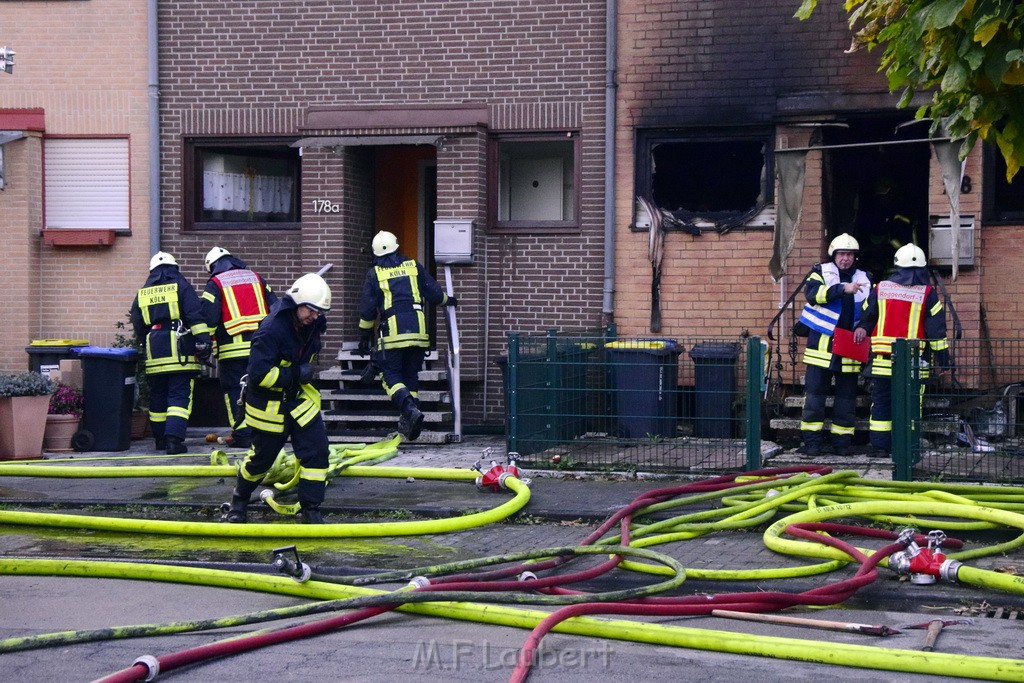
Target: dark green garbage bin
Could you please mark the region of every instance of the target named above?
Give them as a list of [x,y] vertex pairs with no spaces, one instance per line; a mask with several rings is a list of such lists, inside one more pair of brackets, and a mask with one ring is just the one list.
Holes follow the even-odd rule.
[[678,357],[683,349],[673,340],[631,340],[613,342],[606,344],[607,358],[610,365],[618,436],[632,439],[676,436],[678,419]]
[[82,359],[84,406],[82,427],[73,444],[77,450],[94,451],[122,451],[130,448],[131,415],[135,398],[137,350],[132,348],[115,348],[87,346],[75,348],[74,353]]
[[734,436],[734,427],[732,413],[736,390],[736,364],[740,351],[740,344],[732,342],[704,342],[695,345],[689,353],[695,364],[695,380],[694,435],[701,438],[730,438]]
[[511,436],[513,419],[511,390],[516,390],[515,434],[516,438],[515,450],[524,456],[548,449],[556,439],[555,421],[552,412],[552,367],[543,354],[520,354],[516,370],[515,386],[510,386],[511,381],[508,356],[502,355],[495,360],[502,372],[506,418],[506,437]]

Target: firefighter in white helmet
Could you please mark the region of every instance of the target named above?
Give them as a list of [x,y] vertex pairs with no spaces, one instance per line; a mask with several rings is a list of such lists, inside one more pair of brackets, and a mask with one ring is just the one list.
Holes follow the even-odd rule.
[[239,468],[233,495],[224,519],[232,523],[246,523],[248,501],[290,437],[299,466],[298,496],[302,521],[315,524],[324,522],[320,508],[324,497],[329,454],[328,438],[321,412],[320,391],[313,385],[314,369],[322,345],[321,338],[326,328],[325,313],[331,309],[331,289],[319,274],[306,274],[299,278],[272,307],[251,339],[245,394],[246,423],[252,428],[253,447]]
[[[419,262],[401,255],[396,235],[382,230],[372,240],[374,259],[364,281],[359,306],[359,322],[360,340],[357,352],[362,355],[372,354],[371,359],[381,370],[383,388],[400,412],[398,431],[412,441],[418,438],[425,417],[419,409],[418,378],[429,342],[425,305],[458,306],[457,297],[448,296]],[[374,329],[379,329],[379,342],[373,344]]]
[[[798,326],[808,337],[803,359],[806,366],[805,381],[805,401],[801,421],[802,453],[816,456],[827,450],[841,455],[852,454],[855,423],[857,380],[862,367],[862,362],[835,353],[833,346],[837,327],[850,335],[860,317],[862,305],[869,293],[871,285],[869,275],[855,266],[860,244],[853,236],[843,233],[832,239],[828,249],[830,261],[815,265],[804,286],[806,301]],[[824,440],[826,399],[834,380],[834,399],[829,441]]]
[[246,373],[252,336],[277,297],[261,276],[225,248],[216,246],[209,251],[205,259],[205,264],[210,277],[201,296],[203,316],[215,341],[214,350],[218,363],[218,380],[223,391],[232,432],[228,447],[248,449],[251,445],[251,430],[244,420],[244,406],[240,405],[240,380]]
[[145,367],[150,389],[149,417],[156,449],[172,454],[186,453],[185,437],[191,410],[194,381],[200,369],[199,359],[209,356],[210,342],[209,330],[202,317],[200,301],[194,289],[181,273],[174,256],[161,250],[151,257],[149,277],[137,294],[129,312],[134,332],[145,356]]
[[921,378],[930,377],[930,367],[934,366],[942,378],[950,371],[950,358],[944,305],[931,281],[924,252],[916,245],[909,243],[896,250],[894,261],[897,271],[873,289],[867,301],[864,313],[855,331],[855,339],[862,340],[871,335],[871,353],[872,401],[869,427],[871,450],[869,456],[890,458],[892,423],[891,392],[892,370],[892,347],[895,339],[902,338],[928,340],[922,349],[922,358],[926,363],[921,370]]

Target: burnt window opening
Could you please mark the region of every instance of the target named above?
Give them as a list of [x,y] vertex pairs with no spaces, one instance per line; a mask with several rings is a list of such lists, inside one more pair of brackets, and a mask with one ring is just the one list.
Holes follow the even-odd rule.
[[734,135],[725,136],[720,133],[714,138],[695,136],[691,131],[640,131],[638,138],[638,162],[636,182],[638,193],[652,200],[656,206],[686,224],[711,223],[722,229],[744,224],[764,208],[771,198],[771,132],[743,130]]
[[999,150],[986,143],[984,150],[985,178],[984,214],[986,223],[1024,223],[1024,172],[1018,172],[1010,183],[1006,179],[1006,162]]

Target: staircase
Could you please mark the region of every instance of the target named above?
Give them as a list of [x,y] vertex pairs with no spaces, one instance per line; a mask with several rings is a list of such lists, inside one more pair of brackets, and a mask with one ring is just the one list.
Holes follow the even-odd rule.
[[[339,364],[319,373],[323,415],[330,443],[367,443],[387,438],[397,432],[398,411],[381,386],[379,374],[365,384],[359,380],[368,361],[368,357],[355,355],[356,342],[344,342],[337,359]],[[455,427],[455,416],[448,370],[440,366],[438,351],[429,351],[423,367],[419,373],[419,406],[425,417],[422,431],[415,444],[435,444],[457,442],[461,439]]]

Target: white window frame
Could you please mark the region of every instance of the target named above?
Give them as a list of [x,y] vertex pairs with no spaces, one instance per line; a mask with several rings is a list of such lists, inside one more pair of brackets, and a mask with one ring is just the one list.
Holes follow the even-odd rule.
[[129,139],[124,137],[48,137],[44,139],[44,224],[46,230],[113,230],[121,232],[130,232],[130,188]]

